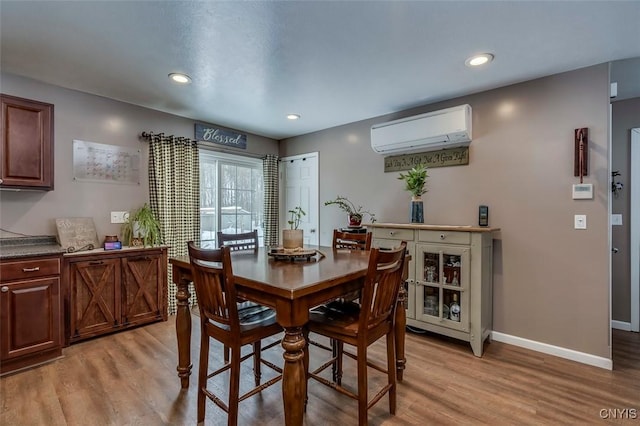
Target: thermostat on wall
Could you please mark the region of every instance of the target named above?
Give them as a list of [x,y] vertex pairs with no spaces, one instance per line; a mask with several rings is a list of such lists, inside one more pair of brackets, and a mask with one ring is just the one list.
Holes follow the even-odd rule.
[[593,184],[573,184],[572,197],[574,199],[593,199]]

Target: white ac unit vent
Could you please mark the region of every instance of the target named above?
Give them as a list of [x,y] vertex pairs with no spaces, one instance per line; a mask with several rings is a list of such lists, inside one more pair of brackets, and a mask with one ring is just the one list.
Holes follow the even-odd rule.
[[469,145],[472,135],[472,127],[471,106],[466,104],[459,106],[374,125],[371,128],[371,146],[374,151],[381,154],[392,154],[410,152],[423,152]]

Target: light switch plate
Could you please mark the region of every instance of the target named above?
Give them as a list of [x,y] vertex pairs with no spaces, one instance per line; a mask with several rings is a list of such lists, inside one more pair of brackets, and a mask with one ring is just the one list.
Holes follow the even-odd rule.
[[574,215],[574,229],[587,229],[587,220],[586,215]]
[[611,225],[623,225],[622,214],[612,214],[611,219]]

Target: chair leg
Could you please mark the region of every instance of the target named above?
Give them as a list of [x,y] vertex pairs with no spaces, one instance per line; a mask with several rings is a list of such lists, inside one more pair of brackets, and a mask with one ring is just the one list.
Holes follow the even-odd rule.
[[367,349],[366,344],[364,346],[357,349],[357,370],[358,392],[358,424],[361,426],[366,426],[368,423],[368,416],[367,412],[368,398],[367,361]]
[[336,368],[336,374],[335,383],[341,386],[341,381],[343,374],[343,350],[344,346],[343,342],[337,340],[335,341],[336,353],[336,360],[335,364]]
[[198,383],[197,406],[197,422],[200,423],[205,421],[206,397],[204,391],[207,385],[208,366],[209,346],[209,337],[203,333],[201,337],[200,354],[199,364]]
[[254,370],[255,386],[259,386],[261,378],[261,341],[256,341],[258,342],[253,343],[253,348],[254,354],[253,358],[254,364]]
[[[337,360],[338,353],[337,342],[335,339],[330,339],[331,346],[332,350],[332,357]],[[332,381],[336,383],[338,383],[337,367],[337,361],[332,364]]]
[[396,368],[395,334],[392,327],[390,332],[386,335],[387,357],[387,366],[388,382],[391,386],[388,392],[389,400],[389,413],[395,415],[396,409],[396,389],[397,385]]
[[241,347],[232,347],[231,350],[230,386],[229,390],[228,417],[228,426],[236,426],[238,422],[239,391],[240,373],[240,369]]

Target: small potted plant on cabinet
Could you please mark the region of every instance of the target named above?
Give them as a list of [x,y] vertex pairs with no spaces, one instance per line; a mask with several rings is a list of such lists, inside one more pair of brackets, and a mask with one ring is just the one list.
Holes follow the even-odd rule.
[[303,229],[298,229],[302,217],[306,215],[300,206],[298,206],[288,211],[290,218],[287,223],[290,225],[290,229],[283,230],[283,247],[286,249],[294,249],[303,247]]
[[422,198],[422,195],[428,191],[425,189],[426,181],[428,176],[427,169],[422,163],[408,170],[406,174],[400,173],[398,179],[405,181],[405,190],[409,191],[412,195],[410,217],[412,223],[424,223],[424,210]]
[[349,227],[355,228],[360,227],[363,219],[364,215],[369,215],[372,223],[376,222],[375,214],[363,209],[363,207],[361,206],[356,207],[355,204],[345,197],[338,196],[333,200],[325,201],[324,206],[335,205],[342,210],[347,213],[348,217]]
[[162,240],[161,235],[160,221],[156,217],[149,205],[146,202],[144,205],[130,214],[127,220],[122,227],[122,236],[125,244],[131,246],[151,246],[160,244]]

